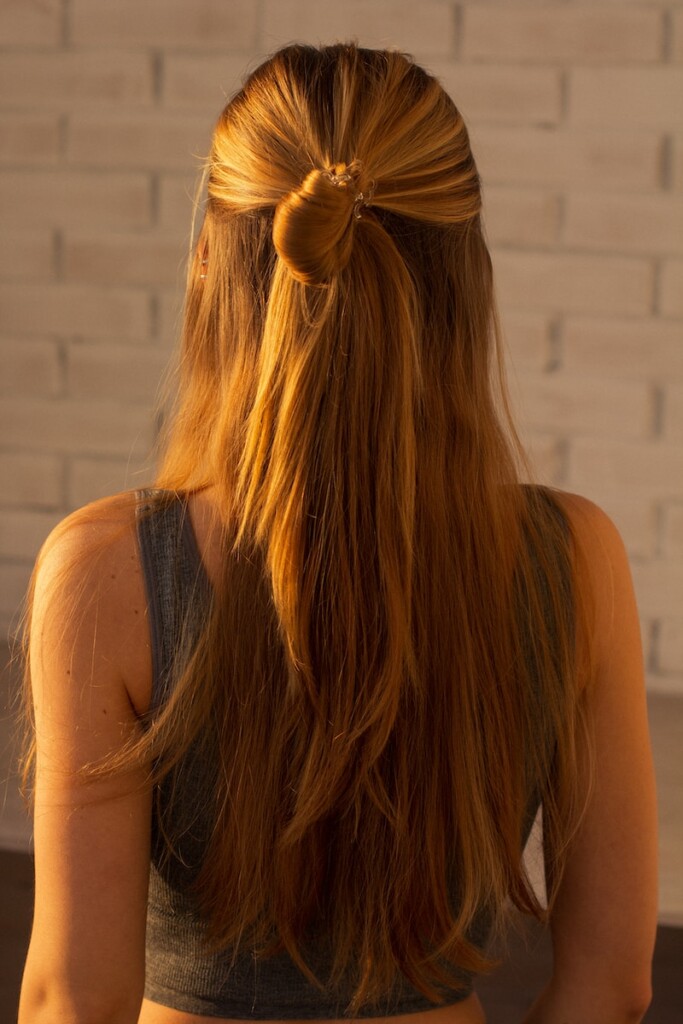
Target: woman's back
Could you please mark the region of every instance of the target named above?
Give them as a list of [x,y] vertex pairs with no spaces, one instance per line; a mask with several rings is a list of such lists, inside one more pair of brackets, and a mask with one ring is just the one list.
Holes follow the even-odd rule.
[[[344,992],[343,1015],[377,1015],[398,980],[431,1007],[445,988],[452,1024],[478,1013],[467,979],[488,965],[480,921],[504,922],[507,904],[544,916],[521,863],[521,849],[534,807],[542,801],[552,920],[563,922],[558,980],[541,1005],[570,1019],[579,1006],[622,1006],[640,997],[650,925],[651,777],[643,744],[642,680],[628,571],[611,523],[579,500],[520,485],[519,449],[492,379],[498,343],[491,263],[480,222],[481,188],[462,118],[436,81],[400,54],[339,47],[287,47],[254,73],[218,120],[209,160],[207,211],[189,274],[178,400],[156,484],[167,497],[136,518],[134,495],[84,510],[50,538],[37,570],[29,680],[39,726],[37,868],[43,931],[70,939],[55,946],[68,998],[94,1018],[129,1020],[144,978],[144,901],[151,847],[154,869],[177,856],[174,886],[190,909],[159,905],[149,969],[175,927],[183,931],[175,982],[143,1011],[168,1024],[211,988],[204,955],[231,948],[265,970],[283,952],[316,991],[307,950],[328,941],[320,1017],[337,1016],[336,992]],[[599,894],[620,878],[647,891],[628,975],[619,962],[615,929],[635,920]],[[610,874],[594,851],[615,808],[635,848],[638,822],[646,834],[634,863],[626,860],[622,840]],[[133,977],[132,996],[119,997],[92,958],[104,949]],[[175,495],[188,495],[201,560],[192,555],[192,532],[175,530]],[[101,922],[85,921],[81,905],[99,882],[110,882]],[[573,941],[587,928],[605,938],[607,970]],[[51,956],[35,931],[28,975],[40,980],[39,956]],[[600,771],[591,793],[588,760],[593,732]],[[197,824],[202,848],[193,871],[187,838]],[[86,812],[61,817],[54,800],[87,804]],[[86,862],[73,851],[79,838],[100,856]],[[626,977],[626,1000],[615,998],[610,979]],[[216,1001],[210,1011],[234,1017],[236,1003]],[[126,925],[113,921],[117,898],[131,913]],[[60,887],[75,898],[67,914],[56,895]],[[643,789],[627,762],[637,754]],[[258,994],[244,1017],[260,1017]],[[166,531],[146,549],[158,521]],[[43,767],[59,760],[62,779]],[[183,975],[183,948],[195,966]],[[625,661],[614,626],[624,629]],[[196,937],[184,926],[196,914]]]

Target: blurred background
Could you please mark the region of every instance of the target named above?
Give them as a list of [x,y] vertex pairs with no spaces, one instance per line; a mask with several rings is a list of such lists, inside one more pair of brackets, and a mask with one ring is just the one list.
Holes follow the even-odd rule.
[[[159,381],[177,339],[194,190],[214,119],[247,72],[278,46],[290,41],[327,42],[356,38],[362,45],[399,47],[439,77],[465,116],[484,185],[485,221],[493,255],[515,407],[540,480],[582,493],[601,504],[617,523],[630,553],[641,614],[661,803],[662,923],[683,924],[683,791],[680,755],[683,720],[683,4],[678,0],[371,0],[0,0],[0,626],[4,639],[15,627],[33,561],[44,536],[68,511],[100,496],[150,481]],[[30,835],[12,774],[11,672],[6,672],[0,738],[0,849],[28,851]]]

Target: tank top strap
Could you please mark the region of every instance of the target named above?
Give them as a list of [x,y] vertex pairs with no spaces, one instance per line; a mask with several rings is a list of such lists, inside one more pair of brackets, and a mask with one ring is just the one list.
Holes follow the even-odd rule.
[[158,709],[169,696],[178,659],[196,637],[211,597],[211,586],[201,559],[188,511],[187,495],[178,492],[156,489],[139,490],[136,495],[136,530],[147,599],[153,674],[150,712]]

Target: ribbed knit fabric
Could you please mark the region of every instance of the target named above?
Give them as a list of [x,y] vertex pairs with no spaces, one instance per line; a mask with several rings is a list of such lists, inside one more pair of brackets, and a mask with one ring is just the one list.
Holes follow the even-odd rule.
[[[179,1010],[213,1017],[281,1020],[343,1017],[354,987],[349,984],[323,993],[310,983],[286,953],[257,961],[249,951],[240,951],[234,966],[230,966],[231,952],[208,952],[204,943],[206,926],[188,887],[197,872],[208,836],[206,818],[195,799],[215,765],[205,745],[192,747],[179,766],[157,789],[152,824],[152,852],[147,921],[145,998]],[[162,706],[173,684],[175,662],[196,638],[211,598],[211,587],[202,562],[183,496],[161,491],[145,491],[138,494],[137,532],[147,593],[153,664],[152,712]],[[362,1011],[356,1017],[390,1016],[434,1009],[434,1005],[403,978],[379,1008]],[[328,979],[332,963],[331,951],[322,940],[315,948],[306,947],[302,953],[320,981]],[[463,972],[464,988],[458,991],[436,986],[448,1005],[460,1001],[472,991],[472,976]],[[488,915],[482,912],[475,922],[470,938],[481,948],[485,947],[490,927]],[[161,831],[161,821],[168,825],[172,814],[172,834],[182,836],[170,856]],[[539,802],[531,798],[526,826],[528,836]],[[195,780],[204,780],[200,789]]]

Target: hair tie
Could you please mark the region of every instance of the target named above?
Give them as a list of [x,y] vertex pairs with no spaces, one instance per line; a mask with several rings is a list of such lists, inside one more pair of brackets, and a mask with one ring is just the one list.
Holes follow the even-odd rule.
[[[358,191],[353,194],[353,214],[355,219],[361,219],[361,211],[362,207],[370,206],[376,189],[376,181],[372,179],[366,191]],[[346,166],[342,164],[325,171],[326,176],[335,187],[342,188],[347,188],[354,180],[354,176],[349,172],[345,170],[337,170],[336,168]]]

